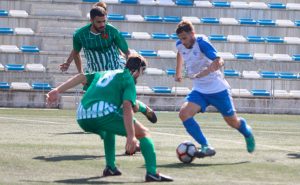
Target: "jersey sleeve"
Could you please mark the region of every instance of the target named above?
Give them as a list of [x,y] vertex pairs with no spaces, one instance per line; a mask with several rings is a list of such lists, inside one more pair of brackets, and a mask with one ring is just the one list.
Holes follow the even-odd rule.
[[215,60],[217,57],[217,52],[215,48],[207,41],[201,38],[197,38],[197,41],[199,45],[201,52],[203,52],[206,56],[207,57],[211,60]]
[[73,36],[73,49],[78,52],[80,52],[82,48],[82,44],[80,40],[79,35],[76,31]]
[[89,73],[85,74],[87,81],[85,85],[83,86],[83,90],[87,90],[91,84],[95,76],[95,73]]
[[114,31],[114,36],[115,34],[114,41],[119,49],[124,53],[127,53],[129,48],[128,47],[127,41],[125,39],[121,34],[120,31],[115,28]]
[[129,72],[125,73],[124,72],[123,88],[124,86],[123,101],[125,101],[126,100],[131,102],[133,107],[134,106],[136,105],[136,89],[135,84],[133,78],[130,74]]

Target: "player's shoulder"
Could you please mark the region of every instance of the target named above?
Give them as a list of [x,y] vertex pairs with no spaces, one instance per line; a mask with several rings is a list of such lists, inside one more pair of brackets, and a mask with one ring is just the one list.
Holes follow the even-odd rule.
[[181,40],[178,39],[176,42],[176,46],[178,46],[182,44]]
[[122,69],[122,73],[119,75],[122,76],[123,80],[127,82],[127,83],[130,82],[134,82],[133,78],[129,70],[130,69]]
[[88,31],[89,32],[91,25],[91,23],[88,24],[74,31],[76,32],[73,34],[78,35]]
[[200,44],[201,44],[209,42],[208,37],[204,35],[201,35],[196,37],[196,41]]
[[116,27],[109,23],[106,24],[106,29],[115,31],[119,31],[118,30]]

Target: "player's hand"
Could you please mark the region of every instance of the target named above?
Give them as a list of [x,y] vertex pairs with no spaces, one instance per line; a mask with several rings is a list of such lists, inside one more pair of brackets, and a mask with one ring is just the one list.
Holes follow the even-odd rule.
[[176,82],[181,82],[183,78],[182,75],[179,75],[175,74],[175,78],[174,76]]
[[135,153],[137,144],[137,140],[136,137],[127,137],[126,145],[125,149],[126,147],[126,152],[130,154],[131,155],[133,155]]
[[70,63],[66,62],[64,62],[64,63],[60,65],[60,70],[63,72],[67,71],[70,65]]
[[51,106],[49,105],[51,105],[57,101],[59,97],[59,93],[57,89],[54,89],[50,91],[46,96],[46,101],[47,105]]
[[218,58],[213,62],[211,64],[208,68],[210,72],[213,72],[219,70],[224,64],[224,62],[222,58]]

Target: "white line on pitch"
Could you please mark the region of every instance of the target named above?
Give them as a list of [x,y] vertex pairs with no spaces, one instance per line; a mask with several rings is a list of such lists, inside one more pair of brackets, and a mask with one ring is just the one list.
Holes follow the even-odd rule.
[[[0,117],[0,119],[6,119],[20,121],[34,122],[47,123],[53,124],[62,125],[62,123],[58,122],[47,121],[41,120],[23,119],[7,117]],[[283,151],[293,152],[297,152],[299,151],[295,151],[278,147],[274,146],[268,145],[259,144],[259,146],[261,146],[272,149]],[[182,137],[186,137],[189,135],[184,135],[174,134],[162,132],[154,132],[152,131],[151,133],[163,135],[172,136]],[[243,142],[233,141],[234,140],[218,139],[213,138],[210,140],[222,141],[234,143],[239,144],[243,144]]]

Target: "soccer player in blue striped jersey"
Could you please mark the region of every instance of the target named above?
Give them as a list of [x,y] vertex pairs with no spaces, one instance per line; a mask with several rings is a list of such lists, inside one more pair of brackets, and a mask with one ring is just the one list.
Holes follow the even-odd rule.
[[100,135],[104,132],[108,134],[103,138],[105,154],[106,166],[103,172],[103,176],[117,176],[122,174],[120,170],[116,167],[115,160],[115,134],[127,137],[126,142],[126,149],[131,155],[136,150],[137,138],[140,142],[140,148],[145,161],[146,172],[145,181],[149,182],[158,181],[156,182],[173,181],[172,178],[157,172],[155,148],[148,129],[140,123],[137,119],[133,119],[133,111],[132,107],[136,104],[136,91],[135,84],[137,79],[143,72],[146,68],[146,60],[140,56],[130,56],[126,64],[125,69],[121,69],[84,74],[80,73],[74,76],[59,86],[50,91],[47,95],[47,103],[50,104],[57,101],[59,94],[82,83],[86,84],[87,90],[82,99],[80,104],[77,109],[77,121],[80,127],[85,131]]
[[182,106],[180,110],[179,116],[182,121],[184,126],[189,134],[201,145],[201,149],[195,153],[195,156],[200,158],[215,155],[215,151],[213,147],[212,148],[202,132],[199,124],[193,117],[199,112],[205,112],[207,106],[211,105],[215,107],[222,115],[227,124],[236,129],[244,136],[247,146],[247,152],[252,153],[255,149],[255,142],[252,130],[244,118],[237,116],[230,91],[230,86],[224,78],[220,70],[220,69],[224,64],[223,58],[219,57],[215,48],[208,42],[206,38],[200,37],[196,37],[194,27],[190,21],[182,21],[177,25],[176,33],[179,39],[176,43],[176,46],[178,50],[177,55],[177,59],[175,80],[180,82],[182,79],[182,67],[184,63],[187,76],[191,78],[193,83],[193,90],[186,96],[186,101]]

